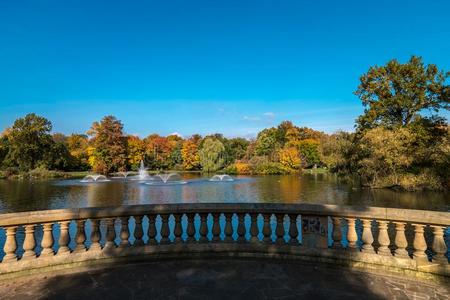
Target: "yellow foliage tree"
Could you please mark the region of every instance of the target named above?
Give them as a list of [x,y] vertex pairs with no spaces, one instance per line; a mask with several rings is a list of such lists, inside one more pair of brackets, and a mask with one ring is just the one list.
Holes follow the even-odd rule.
[[200,158],[198,152],[198,147],[196,143],[194,141],[190,140],[186,140],[185,142],[184,140],[182,147],[181,152],[183,163],[183,165],[184,169],[189,170],[193,170],[199,168],[200,164]]
[[302,161],[301,162],[300,154],[297,148],[295,147],[287,147],[289,148],[284,148],[280,150],[278,154],[279,156],[280,163],[285,167],[289,169],[296,170],[300,169]]
[[142,159],[143,160],[145,152],[145,144],[143,140],[136,136],[128,136],[128,160],[129,166],[130,164],[132,168],[137,168],[137,167]]

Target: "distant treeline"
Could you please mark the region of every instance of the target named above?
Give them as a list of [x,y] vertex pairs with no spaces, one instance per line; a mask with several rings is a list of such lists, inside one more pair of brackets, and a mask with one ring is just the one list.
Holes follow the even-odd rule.
[[12,126],[0,135],[0,166],[6,175],[42,170],[80,171],[85,170],[106,174],[128,170],[136,170],[142,159],[148,168],[156,170],[179,170],[213,172],[220,171],[237,174],[279,174],[301,172],[303,168],[323,167],[346,177],[357,178],[362,185],[373,187],[397,187],[410,190],[423,189],[448,189],[450,185],[450,131],[447,120],[438,113],[450,109],[450,89],[446,81],[450,74],[440,70],[434,65],[424,65],[421,58],[413,56],[407,63],[401,64],[394,59],[381,67],[372,67],[360,79],[360,84],[355,94],[360,97],[365,108],[364,114],[357,119],[354,133],[342,132],[328,134],[305,127],[299,127],[287,120],[274,127],[261,130],[255,139],[227,138],[220,134],[201,136],[197,134],[187,138],[182,138],[176,135],[164,136],[153,134],[142,139],[136,136],[124,134],[122,122],[113,116],[107,116],[98,122],[94,122],[87,134],[73,134],[69,136],[52,132],[51,121],[32,113],[16,120]]

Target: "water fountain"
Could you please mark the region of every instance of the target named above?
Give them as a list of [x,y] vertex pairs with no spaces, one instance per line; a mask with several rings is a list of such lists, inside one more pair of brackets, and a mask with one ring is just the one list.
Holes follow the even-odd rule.
[[138,180],[142,181],[147,180],[153,180],[153,177],[148,174],[147,169],[144,165],[144,163],[141,159],[140,164],[140,166],[138,170],[138,174],[139,175],[130,177],[131,180]]
[[134,172],[128,171],[123,171],[119,172],[117,172],[114,174],[119,176],[111,177],[115,179],[122,178],[126,179],[129,175],[133,173]]
[[230,176],[226,174],[216,174],[218,175],[214,175],[209,181],[228,181],[226,182],[234,181],[234,179]]
[[98,174],[91,174],[86,176],[80,181],[83,182],[105,182],[110,181],[106,176]]
[[186,184],[187,182],[188,181],[183,181],[180,175],[176,173],[169,173],[167,174],[159,174],[155,175],[154,180],[154,182],[150,183],[146,183],[146,184],[151,185],[155,185],[162,184],[160,185],[179,184]]

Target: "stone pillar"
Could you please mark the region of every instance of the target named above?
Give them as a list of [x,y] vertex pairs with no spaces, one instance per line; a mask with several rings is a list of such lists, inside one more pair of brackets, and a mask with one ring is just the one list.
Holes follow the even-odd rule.
[[169,214],[161,214],[162,223],[161,230],[161,239],[160,243],[162,244],[166,244],[170,243],[169,234],[170,236],[170,230],[168,222],[169,218]]
[[156,243],[156,238],[157,232],[155,223],[156,219],[156,215],[148,215],[149,223],[148,232],[147,232],[149,240],[148,239],[148,244],[151,245],[155,245]]
[[388,233],[388,221],[380,220],[378,223],[379,232],[378,237],[378,244],[379,242],[378,254],[385,255],[391,255],[391,252],[389,248],[390,242],[389,236]]
[[258,215],[259,214],[254,213],[250,214],[251,219],[250,234],[251,236],[250,241],[253,242],[259,242],[258,236],[259,230],[258,232],[257,219]]
[[120,237],[121,241],[120,243],[120,247],[125,247],[129,246],[129,237],[130,235],[128,226],[129,218],[130,217],[122,217],[120,218],[121,222],[121,226]]
[[427,256],[425,252],[427,248],[427,247],[424,235],[424,225],[422,224],[413,224],[415,234],[413,244],[414,250],[413,254],[413,258],[421,260],[427,260]]
[[447,251],[447,247],[444,238],[444,233],[445,227],[439,226],[431,226],[433,229],[433,241],[432,248],[435,253],[433,257],[433,261],[437,262],[437,263],[446,265],[448,264],[448,260],[446,256],[445,255]]
[[340,249],[342,248],[341,239],[342,241],[341,222],[341,218],[339,217],[332,217],[333,228],[332,235],[333,243],[332,247],[336,249]]
[[40,257],[41,256],[47,256],[54,255],[54,252],[52,248],[54,242],[53,238],[52,229],[52,223],[44,223],[43,226],[43,236],[41,244],[42,249]]
[[70,253],[70,249],[69,246],[70,240],[69,229],[70,221],[66,220],[67,221],[63,221],[59,222],[60,226],[60,235],[58,243],[59,243],[59,247],[57,255],[58,254],[66,254]]
[[283,222],[284,218],[284,214],[276,214],[276,221],[277,221],[275,233],[276,235],[276,244],[283,244],[285,243],[284,238],[284,226]]
[[174,241],[175,243],[179,243],[183,242],[182,237],[182,226],[181,222],[182,214],[176,213],[174,215],[175,222],[174,233],[175,238]]
[[17,248],[16,237],[17,226],[11,226],[6,228],[6,238],[4,246],[4,249],[5,255],[2,262],[12,262],[17,260],[17,257],[15,252]]
[[220,236],[221,230],[219,221],[220,219],[220,213],[214,213],[212,214],[213,218],[213,223],[212,232],[213,236],[212,241],[215,242],[219,242],[220,240]]
[[346,218],[347,222],[348,229],[347,233],[348,247],[347,249],[352,250],[354,251],[358,249],[358,247],[357,243],[358,237],[356,231],[355,225],[356,219],[354,218]]
[[24,252],[22,258],[23,259],[35,258],[36,256],[34,249],[36,245],[34,234],[35,230],[35,226],[36,225],[32,224],[30,225],[26,225],[24,226],[25,232],[25,237],[23,245]]
[[265,213],[263,215],[264,222],[263,227],[263,237],[264,235],[263,241],[266,243],[272,243],[271,235],[272,231],[271,229],[270,222],[271,214]]
[[112,248],[116,247],[115,240],[116,236],[115,227],[115,220],[112,218],[110,218],[106,220],[107,230],[106,235],[106,239],[105,248]]
[[204,243],[208,242],[207,234],[208,232],[207,222],[207,218],[208,214],[206,213],[200,213],[200,219],[201,221],[199,233],[200,233],[200,237],[199,242]]
[[394,252],[396,257],[402,258],[406,258],[408,257],[408,253],[406,250],[407,244],[408,246],[407,241],[405,235],[405,223],[401,222],[394,222],[395,224],[396,235],[395,238],[395,244],[396,248]]
[[188,214],[187,215],[188,220],[187,231],[187,241],[190,242],[195,242],[195,225],[194,227],[195,214],[191,213],[190,213]]
[[238,218],[238,225],[237,229],[238,237],[237,241],[241,243],[245,242],[246,241],[245,236],[246,231],[245,226],[245,213],[239,213],[237,214]]
[[231,213],[227,213],[225,214],[226,222],[224,232],[225,233],[225,237],[224,241],[227,242],[233,242],[233,238],[232,236],[233,232],[232,223],[232,218],[233,214]]
[[134,216],[135,220],[135,226],[134,235],[135,239],[134,246],[142,246],[144,245],[143,236],[144,234],[142,224],[142,220],[143,216],[141,215],[137,215],[139,216]]
[[89,249],[89,251],[97,251],[101,250],[100,238],[100,219],[91,219],[91,229],[92,227],[91,236],[91,245]]
[[290,221],[289,234],[290,238],[289,243],[292,245],[297,245],[299,244],[298,235],[297,221],[298,215],[296,214],[291,214],[289,215]]
[[372,232],[371,227],[372,220],[368,219],[362,219],[363,226],[362,241],[363,243],[361,251],[367,253],[375,253],[374,250],[372,243],[373,245],[374,240]]
[[86,239],[85,230],[85,220],[77,220],[77,227],[76,242],[76,246],[74,250],[74,253],[82,253],[86,251],[86,247],[84,243]]

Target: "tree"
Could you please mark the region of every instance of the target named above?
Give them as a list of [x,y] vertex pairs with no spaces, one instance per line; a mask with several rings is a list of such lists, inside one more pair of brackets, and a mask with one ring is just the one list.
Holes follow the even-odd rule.
[[94,171],[105,174],[117,171],[122,171],[126,169],[127,157],[127,151],[126,138],[123,132],[123,124],[113,116],[106,116],[99,122],[94,122],[90,130],[88,131],[88,135],[92,136],[91,141],[91,155],[94,159],[90,159],[93,163],[93,167]]
[[228,150],[227,157],[229,157],[232,161],[236,160],[240,160],[244,158],[246,154],[247,148],[249,144],[249,141],[243,138],[232,138],[227,141],[228,146]]
[[365,108],[364,114],[358,118],[357,125],[359,129],[373,128],[379,125],[391,127],[407,126],[417,118],[423,110],[430,110],[437,112],[441,109],[450,109],[450,86],[445,84],[446,79],[450,76],[450,72],[439,71],[435,65],[431,64],[425,66],[421,57],[412,56],[408,62],[404,64],[399,63],[396,59],[390,61],[384,66],[377,66],[371,67],[367,73],[361,76],[358,88],[355,93],[361,100]]
[[169,167],[170,155],[173,149],[172,148],[173,145],[166,137],[162,137],[156,134],[152,134],[145,139],[146,148],[145,155],[146,153],[145,160],[146,164],[149,168],[154,169],[165,169]]
[[297,146],[302,157],[306,164],[306,165],[311,166],[315,164],[320,164],[320,160],[319,141],[312,139],[306,139],[298,142]]
[[359,171],[364,181],[370,185],[375,186],[379,180],[385,180],[388,176],[392,176],[392,183],[397,186],[399,182],[399,175],[407,171],[414,161],[414,142],[415,136],[408,128],[400,128],[397,130],[390,130],[382,127],[367,130],[362,137],[359,145],[362,158],[359,162]]
[[224,163],[225,161],[224,157],[225,153],[225,148],[223,144],[219,140],[211,138],[206,138],[203,143],[203,145],[199,152],[200,161],[202,166],[203,170],[207,172],[211,172],[216,171],[224,167]]
[[198,151],[198,147],[194,140],[190,139],[184,141],[181,150],[182,159],[183,163],[183,168],[186,170],[194,170],[199,168],[200,166],[200,157]]
[[269,129],[265,129],[258,133],[257,140],[256,138],[255,153],[258,155],[273,156],[273,154],[280,146],[277,139],[278,135],[278,130],[275,128],[267,128]]
[[45,118],[32,113],[22,118],[17,119],[8,134],[9,148],[6,160],[14,166],[18,166],[20,170],[27,171],[35,168],[38,166],[42,166],[47,167],[45,162],[46,154],[51,150],[53,143],[54,143],[50,134],[52,127],[51,122]]
[[76,167],[75,168],[79,170],[85,170],[89,167],[88,158],[89,158],[88,153],[88,139],[87,135],[81,134],[71,134],[67,139],[67,146],[70,153],[75,159],[76,163],[75,162]]
[[138,169],[140,162],[144,159],[145,149],[145,143],[137,136],[136,136],[131,135],[127,137],[127,143],[128,149],[127,153],[128,165],[133,169]]
[[300,157],[300,154],[297,148],[293,147],[286,147],[288,148],[284,148],[279,151],[279,159],[281,164],[285,167],[289,169],[296,170],[300,169],[302,161]]

